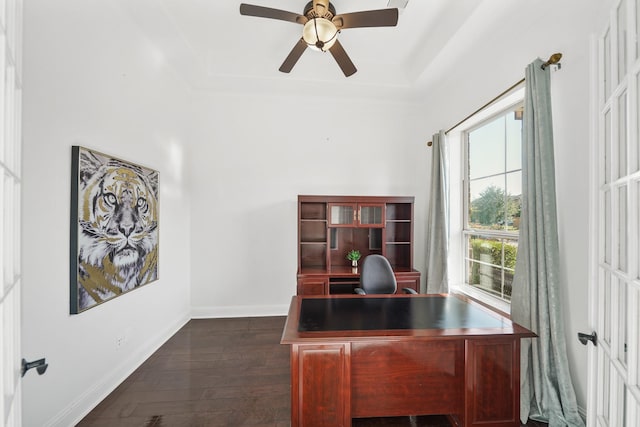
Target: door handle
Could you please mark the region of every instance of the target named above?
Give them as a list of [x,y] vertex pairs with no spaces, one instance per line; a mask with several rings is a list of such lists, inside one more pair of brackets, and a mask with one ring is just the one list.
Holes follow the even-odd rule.
[[587,345],[588,341],[592,342],[594,346],[597,346],[597,335],[595,331],[591,333],[593,334],[578,333],[578,338],[580,342],[584,345]]
[[22,365],[21,376],[23,377],[29,369],[36,368],[39,375],[44,374],[48,367],[45,358],[30,362],[27,362],[23,357],[22,361]]

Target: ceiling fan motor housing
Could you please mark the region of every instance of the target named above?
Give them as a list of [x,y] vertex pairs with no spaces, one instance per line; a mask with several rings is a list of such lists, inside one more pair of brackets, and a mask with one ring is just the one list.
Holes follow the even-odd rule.
[[304,9],[303,15],[309,19],[318,18],[324,18],[330,20],[332,20],[336,13],[335,7],[329,1],[323,0],[315,0],[307,3]]

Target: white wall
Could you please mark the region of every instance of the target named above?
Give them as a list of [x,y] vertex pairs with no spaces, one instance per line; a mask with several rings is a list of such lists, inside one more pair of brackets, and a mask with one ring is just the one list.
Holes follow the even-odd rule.
[[559,247],[561,259],[560,282],[562,286],[563,315],[565,322],[565,333],[567,341],[567,354],[579,406],[582,411],[586,411],[587,397],[587,348],[578,342],[577,332],[589,332],[588,293],[589,233],[588,211],[589,205],[589,89],[589,74],[585,72],[589,67],[589,41],[585,39],[569,50],[572,60],[563,61],[562,70],[553,74],[552,83],[552,107],[553,111],[556,175],[556,194],[558,221]]
[[[23,421],[25,426],[73,425],[184,323],[188,320],[190,305],[190,197],[184,174],[185,141],[184,88],[167,69],[157,53],[111,2],[89,1],[34,0],[25,3],[24,81],[23,292],[23,354],[29,360],[46,356],[49,368],[43,377],[30,371],[23,380]],[[69,315],[69,238],[71,145],[80,145],[160,170],[160,280],[78,315]],[[116,337],[124,337],[124,345],[116,349]]]
[[407,195],[416,197],[416,266],[424,272],[423,220],[426,216],[427,142],[429,130],[423,128],[420,114],[410,104],[368,100],[352,100],[306,94],[300,97],[235,95],[220,95],[196,98],[190,110],[194,116],[192,140],[196,145],[189,160],[193,195],[192,206],[192,303],[195,316],[286,314],[290,300],[296,288],[297,248],[297,194],[378,195]]

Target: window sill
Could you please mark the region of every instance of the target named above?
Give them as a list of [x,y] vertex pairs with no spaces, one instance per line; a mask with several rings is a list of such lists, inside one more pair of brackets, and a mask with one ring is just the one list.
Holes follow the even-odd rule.
[[450,285],[451,292],[462,294],[470,298],[499,312],[506,317],[510,318],[510,303],[487,294],[474,288],[474,287],[464,284],[460,284],[458,285]]

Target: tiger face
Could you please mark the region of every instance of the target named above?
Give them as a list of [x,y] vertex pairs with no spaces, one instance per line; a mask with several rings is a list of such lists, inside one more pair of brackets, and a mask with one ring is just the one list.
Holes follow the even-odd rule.
[[142,168],[111,158],[102,159],[91,152],[82,152],[81,157],[79,202],[79,258],[78,285],[81,310],[157,279],[158,224],[157,187],[157,174],[145,175]]

